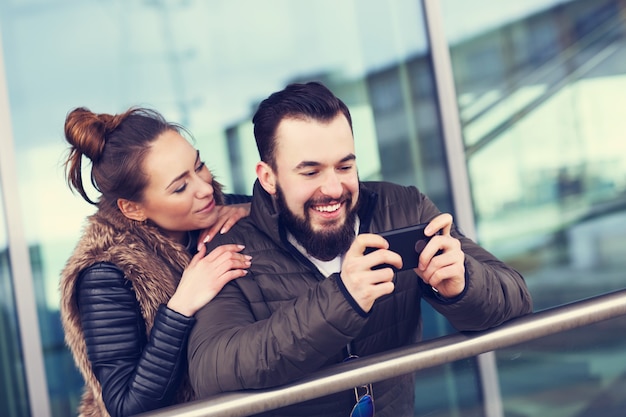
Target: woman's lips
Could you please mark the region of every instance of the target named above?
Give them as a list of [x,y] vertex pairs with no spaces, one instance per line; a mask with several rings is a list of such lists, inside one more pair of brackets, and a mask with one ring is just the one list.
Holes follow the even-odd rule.
[[207,213],[211,211],[215,206],[215,200],[211,200],[208,204],[201,209],[196,212],[198,213]]

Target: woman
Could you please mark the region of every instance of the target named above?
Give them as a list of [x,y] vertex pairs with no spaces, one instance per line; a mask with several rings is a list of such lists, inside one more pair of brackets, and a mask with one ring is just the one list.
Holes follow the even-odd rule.
[[[207,254],[204,243],[218,232],[225,232],[238,220],[249,213],[249,204],[224,206],[224,195],[197,151],[181,134],[185,131],[181,126],[167,122],[159,113],[148,109],[132,108],[120,115],[96,114],[82,107],[69,112],[65,122],[65,136],[71,147],[66,163],[68,185],[88,202],[97,206],[97,212],[89,218],[82,236],[61,275],[61,314],[67,343],[87,384],[79,410],[81,416],[128,416],[170,405],[193,398],[186,376],[186,344],[196,311],[211,300],[227,282],[246,274],[251,259],[239,252],[244,248],[238,245],[224,245]],[[91,183],[101,195],[97,203],[89,199],[83,183],[82,168],[83,156],[91,161]],[[208,230],[208,235],[196,246],[199,230]]]

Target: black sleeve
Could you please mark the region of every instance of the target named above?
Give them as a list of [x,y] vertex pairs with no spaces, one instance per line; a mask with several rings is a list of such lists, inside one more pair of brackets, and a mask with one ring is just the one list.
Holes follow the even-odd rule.
[[146,336],[145,323],[130,283],[118,268],[109,263],[98,263],[83,271],[77,285],[80,319],[83,327],[89,359],[96,377],[101,384],[104,403],[112,417],[132,415],[171,405],[183,374],[186,370],[186,348],[188,336],[195,319],[176,313],[162,304],[157,312],[151,334]]

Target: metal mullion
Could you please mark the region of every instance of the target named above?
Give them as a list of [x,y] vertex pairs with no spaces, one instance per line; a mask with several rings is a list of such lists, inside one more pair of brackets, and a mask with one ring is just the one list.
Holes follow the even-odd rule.
[[[446,152],[447,164],[453,199],[455,223],[459,226],[465,235],[476,240],[476,233],[475,220],[470,189],[470,185],[462,133],[461,121],[459,113],[450,53],[443,24],[443,18],[441,10],[441,0],[422,0],[431,54],[438,101],[439,113],[442,125],[444,144]],[[484,413],[485,417],[503,417],[503,409],[498,376],[496,359],[494,351],[477,355],[477,365],[480,376]]]
[[22,353],[29,399],[30,411],[32,416],[47,417],[51,416],[49,396],[47,385],[39,323],[37,314],[36,301],[28,247],[24,231],[18,186],[16,156],[11,122],[8,91],[5,71],[1,32],[0,33],[0,183],[2,187],[4,208],[6,215],[10,268],[14,291]]

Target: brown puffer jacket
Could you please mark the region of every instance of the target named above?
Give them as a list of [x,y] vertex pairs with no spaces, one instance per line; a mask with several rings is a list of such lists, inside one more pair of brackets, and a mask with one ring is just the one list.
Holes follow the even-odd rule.
[[[245,253],[252,256],[252,263],[247,276],[229,283],[215,299],[196,314],[197,321],[189,340],[190,380],[200,399],[221,392],[273,387],[290,382],[333,364],[341,363],[346,356],[346,344],[352,343],[356,355],[365,356],[413,343],[421,339],[420,303],[423,298],[447,318],[457,330],[483,330],[532,311],[531,299],[522,276],[453,228],[453,235],[460,239],[464,253],[467,284],[464,293],[453,299],[443,300],[411,270],[396,273],[394,292],[377,300],[368,315],[364,313],[346,290],[338,274],[325,278],[308,259],[287,242],[271,198],[257,182],[254,191],[251,215],[211,244],[238,243],[245,245]],[[377,232],[430,221],[440,212],[431,201],[414,187],[406,187],[380,182],[361,183],[359,216],[361,232]],[[414,398],[413,377],[409,375],[373,384],[376,416],[413,416]],[[266,413],[272,416],[348,416],[355,401],[352,390]]]

